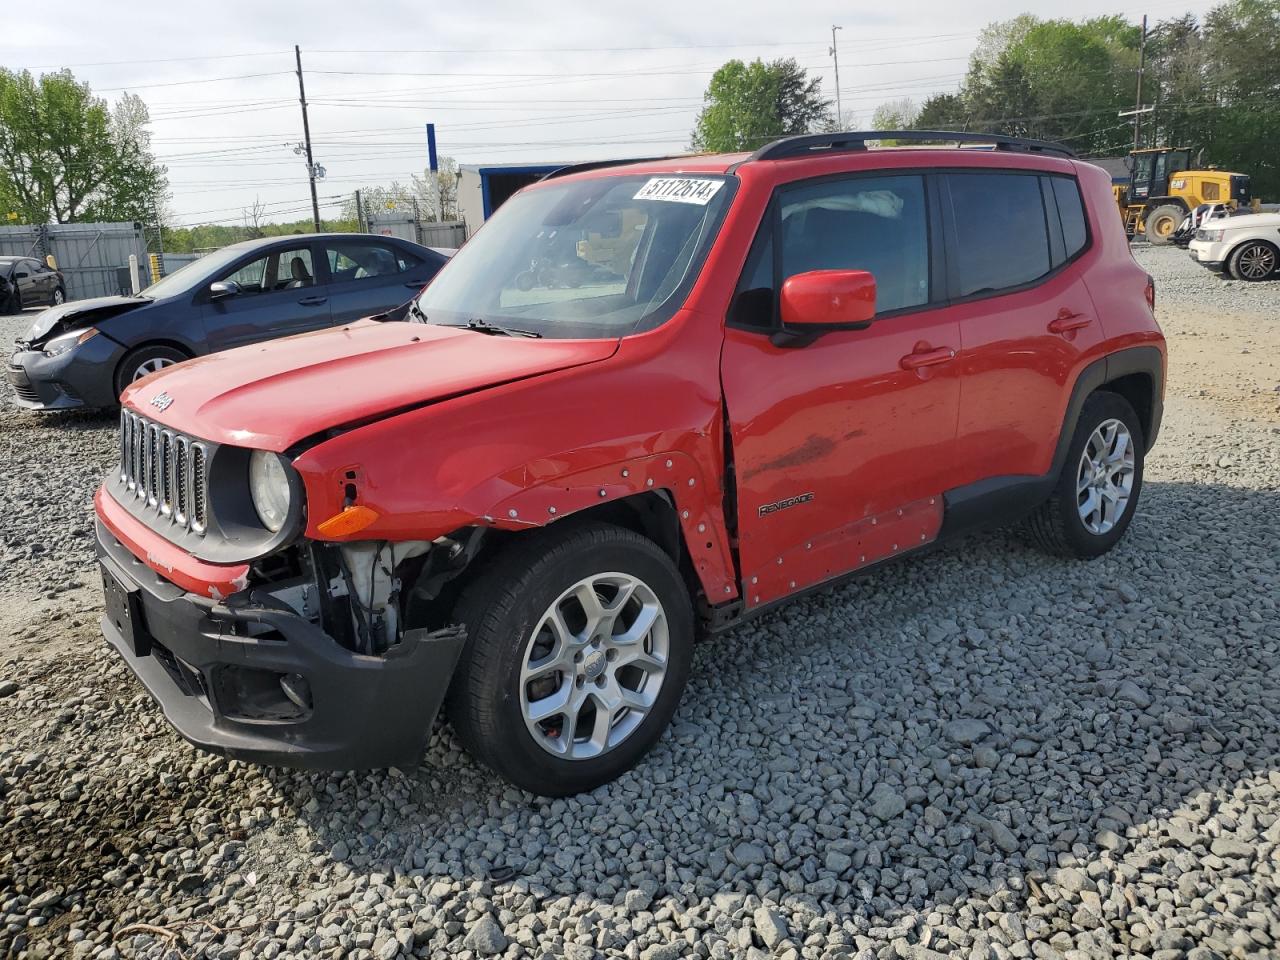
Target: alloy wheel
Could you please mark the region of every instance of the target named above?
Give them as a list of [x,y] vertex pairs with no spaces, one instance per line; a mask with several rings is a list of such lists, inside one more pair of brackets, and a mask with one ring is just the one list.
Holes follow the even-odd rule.
[[638,728],[656,702],[666,676],[670,641],[667,616],[655,592],[641,580],[626,573],[593,574],[570,587],[543,613],[524,648],[519,681],[522,714],[528,731],[543,750],[562,759],[578,760],[601,756],[618,746]]
[[1264,244],[1253,244],[1243,250],[1240,254],[1238,260],[1238,268],[1242,276],[1252,280],[1261,280],[1271,275],[1276,270],[1276,253],[1274,249]]
[[131,380],[135,381],[174,364],[177,361],[164,357],[156,357],[142,362],[135,370]]
[[53,295],[53,302],[54,306],[63,304],[65,301],[65,296],[62,290],[56,289]]
[[1113,418],[1104,421],[1094,430],[1085,446],[1078,466],[1076,492],[1079,517],[1089,534],[1103,535],[1112,530],[1125,512],[1132,494],[1135,472],[1135,457],[1132,434],[1122,421]]

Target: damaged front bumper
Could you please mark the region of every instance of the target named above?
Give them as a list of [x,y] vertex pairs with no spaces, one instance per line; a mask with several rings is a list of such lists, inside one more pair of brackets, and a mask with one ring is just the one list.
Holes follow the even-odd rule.
[[8,360],[6,378],[13,393],[13,402],[28,409],[50,411],[109,408],[118,402],[114,391],[115,370],[126,349],[108,337],[99,335],[64,353],[51,357],[39,349],[18,349]]
[[379,656],[356,654],[298,613],[248,592],[217,602],[186,591],[162,577],[135,556],[99,521],[97,525],[97,546],[108,607],[101,626],[107,640],[125,660],[181,735],[201,749],[249,761],[312,769],[349,770],[413,764],[420,758],[465,640],[461,628],[405,631],[401,642]]

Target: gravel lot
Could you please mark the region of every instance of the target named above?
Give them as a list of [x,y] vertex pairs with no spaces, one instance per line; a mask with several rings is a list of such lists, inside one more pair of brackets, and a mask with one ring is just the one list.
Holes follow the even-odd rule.
[[437,730],[424,767],[356,777],[285,773],[204,756],[181,742],[96,634],[101,599],[91,558],[90,494],[115,454],[112,418],[39,418],[6,408],[0,422],[0,954],[22,957],[591,957],[984,958],[1141,956],[1161,960],[1280,956],[1280,359],[1280,287],[1218,282],[1174,249],[1141,249],[1137,256],[1158,279],[1158,309],[1172,348],[1166,421],[1136,520],[1119,550],[1088,565],[1048,560],[1010,533],[982,534],[858,584],[797,603],[701,649],[676,725],[639,769],[588,796],[547,802],[502,785],[462,755],[448,730]]

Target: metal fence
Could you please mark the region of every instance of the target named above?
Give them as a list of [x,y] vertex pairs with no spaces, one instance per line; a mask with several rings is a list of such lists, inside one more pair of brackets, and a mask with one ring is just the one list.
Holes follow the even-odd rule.
[[130,254],[138,256],[140,274],[144,287],[149,281],[147,250],[141,225],[136,223],[75,223],[67,224],[0,226],[0,256],[30,256],[42,260],[51,253],[59,269],[66,278],[67,298],[73,300],[121,293],[121,268],[127,268]]
[[465,225],[461,222],[420,221],[409,214],[391,214],[370,216],[368,220],[368,232],[375,235],[394,236],[426,246],[435,247],[456,248],[461,246],[465,239]]

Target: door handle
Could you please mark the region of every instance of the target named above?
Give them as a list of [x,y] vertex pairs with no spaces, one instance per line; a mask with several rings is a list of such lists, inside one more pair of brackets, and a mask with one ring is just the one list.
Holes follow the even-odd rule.
[[298,304],[307,306],[316,305],[321,305],[327,302],[328,297],[320,296],[309,296],[298,300]]
[[920,368],[949,362],[955,358],[957,351],[948,347],[931,349],[914,352],[905,356],[900,359],[900,366],[906,370],[915,370]]
[[1092,318],[1086,314],[1075,313],[1065,308],[1060,310],[1057,317],[1048,324],[1048,331],[1055,334],[1061,334],[1082,328],[1090,324]]

